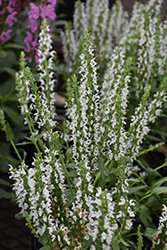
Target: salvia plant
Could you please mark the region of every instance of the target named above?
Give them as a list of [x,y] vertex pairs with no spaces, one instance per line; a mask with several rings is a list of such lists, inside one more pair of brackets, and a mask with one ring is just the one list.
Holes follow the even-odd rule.
[[[60,129],[54,118],[55,112],[53,97],[54,82],[53,63],[54,53],[51,49],[51,38],[46,20],[44,20],[39,36],[38,63],[38,82],[34,77],[29,67],[27,67],[24,53],[21,54],[20,63],[20,71],[16,75],[16,83],[22,116],[30,131],[29,141],[34,145],[36,149],[31,167],[26,165],[13,142],[14,137],[9,125],[5,121],[5,117],[1,109],[0,120],[2,127],[6,134],[7,140],[11,142],[21,163],[17,169],[10,166],[10,177],[14,180],[13,189],[22,214],[32,232],[47,249],[84,249],[97,250],[106,249],[143,249],[143,239],[141,225],[135,225],[136,205],[140,203],[130,191],[132,182],[139,181],[134,178],[135,168],[132,163],[144,152],[158,148],[161,144],[154,145],[143,151],[142,144],[145,137],[149,132],[149,125],[155,122],[162,110],[162,106],[166,99],[166,77],[161,81],[157,90],[150,100],[151,92],[151,86],[147,87],[139,99],[139,103],[130,119],[131,123],[127,124],[127,110],[130,93],[131,74],[133,63],[132,58],[125,58],[126,50],[121,47],[116,47],[113,51],[112,59],[108,63],[104,78],[99,86],[99,67],[96,61],[96,56],[89,32],[85,30],[83,50],[79,57],[80,63],[78,75],[74,75],[67,81],[67,101],[66,105],[67,119]],[[166,244],[166,231],[167,213],[165,200],[162,213],[157,231],[153,227],[154,235],[152,249],[162,249]]]
[[[96,55],[96,61],[98,65],[98,72],[99,76],[98,81],[99,86],[101,86],[101,82],[105,80],[106,75],[109,68],[109,63],[112,63],[110,70],[113,71],[119,60],[115,56],[115,51],[119,50],[123,51],[125,58],[131,57],[132,62],[131,75],[129,86],[130,95],[128,106],[129,112],[127,115],[127,123],[130,123],[130,117],[134,112],[134,108],[138,106],[142,97],[148,86],[151,86],[151,93],[150,98],[152,98],[165,74],[166,64],[167,59],[166,55],[167,45],[167,26],[166,19],[163,23],[161,20],[161,15],[160,10],[163,0],[150,0],[147,4],[143,4],[136,2],[133,7],[131,17],[129,17],[127,12],[123,10],[121,1],[117,0],[115,4],[110,11],[108,0],[87,0],[85,4],[78,0],[77,0],[75,6],[73,24],[69,23],[66,24],[64,32],[61,33],[62,39],[64,56],[69,76],[75,73],[78,77],[79,72],[78,72],[80,60],[79,56],[82,52],[84,43],[82,42],[84,31],[86,28],[90,34],[90,39]],[[158,127],[162,127],[162,121],[153,126],[151,124],[152,135],[155,139],[155,133],[160,138],[164,140],[164,132]],[[153,138],[149,135],[148,138]]]

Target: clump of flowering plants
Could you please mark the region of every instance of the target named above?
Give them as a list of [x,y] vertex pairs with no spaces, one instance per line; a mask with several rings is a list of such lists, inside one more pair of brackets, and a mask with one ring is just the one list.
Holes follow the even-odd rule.
[[[150,98],[152,98],[157,89],[158,84],[162,81],[165,73],[167,57],[166,49],[167,47],[167,21],[161,22],[161,15],[160,11],[163,0],[149,0],[147,4],[142,4],[136,1],[132,9],[131,17],[129,17],[127,12],[123,10],[122,4],[120,0],[116,0],[111,10],[109,8],[109,0],[88,0],[84,3],[79,0],[77,0],[75,6],[73,24],[69,23],[66,24],[64,32],[62,32],[62,38],[64,57],[67,69],[69,75],[75,74],[78,75],[79,63],[79,56],[82,52],[83,47],[82,38],[86,28],[90,34],[90,38],[93,48],[96,52],[96,61],[98,64],[98,71],[99,75],[98,82],[100,86],[106,72],[108,69],[108,63],[115,53],[114,52],[116,45],[121,50],[123,50],[126,58],[131,57],[133,66],[131,69],[130,89],[129,90],[131,94],[129,98],[127,118],[127,123],[130,124],[130,116],[134,114],[134,109],[140,104],[141,97],[146,90],[148,86],[151,86],[151,91]],[[156,142],[155,134],[164,141],[165,139],[164,134],[162,118],[151,126],[151,136],[147,136],[149,143],[153,143],[154,139]],[[114,57],[113,61],[117,64]],[[167,111],[164,109],[165,115]]]
[[[51,49],[51,38],[46,20],[44,20],[39,37],[38,62],[38,68],[39,78],[37,84],[30,69],[26,65],[24,53],[21,54],[20,63],[20,72],[16,74],[16,83],[21,112],[30,131],[30,142],[36,146],[36,152],[33,160],[32,167],[28,167],[13,144],[13,135],[5,119],[3,112],[0,112],[0,121],[9,141],[11,141],[17,153],[21,163],[17,170],[10,166],[10,175],[14,182],[13,187],[21,212],[27,221],[27,225],[44,246],[51,250],[66,249],[88,249],[92,250],[111,249],[142,249],[143,244],[139,226],[136,232],[139,240],[125,242],[124,238],[128,239],[128,235],[132,228],[135,221],[135,210],[136,202],[129,193],[130,179],[133,169],[133,162],[142,151],[142,143],[145,137],[149,132],[149,124],[154,123],[159,114],[159,105],[166,101],[166,76],[162,81],[152,100],[149,100],[151,87],[148,86],[131,118],[130,125],[126,125],[127,107],[129,95],[132,62],[131,58],[125,59],[125,51],[116,46],[101,86],[98,83],[98,68],[89,35],[86,29],[84,40],[84,48],[80,56],[79,77],[74,76],[67,81],[67,115],[68,119],[60,132],[57,128],[58,123],[54,120],[55,109],[53,99],[54,78],[52,70],[54,53]],[[160,145],[154,145],[147,150],[153,150]],[[158,230],[162,229],[161,225]]]

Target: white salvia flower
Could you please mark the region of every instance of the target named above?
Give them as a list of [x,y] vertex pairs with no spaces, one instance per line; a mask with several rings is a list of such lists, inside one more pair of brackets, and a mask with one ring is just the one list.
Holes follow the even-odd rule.
[[105,239],[106,241],[107,235],[104,231],[101,235],[101,241],[102,243]]
[[135,213],[136,212],[132,211],[131,207],[128,207],[128,212],[130,217],[135,217]]
[[118,219],[125,216],[125,215],[122,211],[118,211],[116,215],[116,219]]
[[167,222],[167,209],[166,205],[163,204],[162,214],[161,215],[159,219],[159,225],[157,230],[156,235],[158,235],[162,233],[162,229],[165,228],[166,228]]
[[117,10],[117,6],[115,5],[114,4],[111,10],[111,16],[109,21],[109,25],[107,34],[108,38],[107,41],[111,43],[110,41],[112,41],[112,43],[114,43],[118,44],[119,41],[123,32],[124,34],[125,32],[128,28],[128,13],[124,11],[123,12],[123,7],[121,1],[119,1],[118,12]]
[[129,202],[129,203],[131,206],[135,206],[135,200],[132,200],[132,198]]
[[[77,42],[80,38],[80,35],[83,34],[88,27],[87,20],[87,16],[86,16],[84,3],[80,3],[78,0],[75,4],[74,13],[74,17],[73,22],[75,33],[76,40]],[[78,45],[77,43],[76,45]]]
[[125,200],[123,196],[121,196],[120,201],[118,204],[119,205],[124,205],[125,204]]
[[149,0],[148,4],[146,6],[146,10],[150,12],[150,14],[155,13],[157,15],[160,11],[160,10],[163,0],[157,0],[159,1],[155,0]]
[[67,29],[66,28],[65,33],[61,32],[61,35],[63,47],[62,46],[65,61],[68,66],[68,71],[70,72],[72,71],[73,63],[74,61],[75,63],[76,56],[78,51],[77,40],[76,42],[74,32],[72,29],[71,31]]
[[90,250],[96,250],[96,247],[93,245],[91,245],[90,248]]
[[125,229],[129,230],[129,228],[130,230],[133,224],[131,219],[127,219],[129,220],[126,220],[126,224]]

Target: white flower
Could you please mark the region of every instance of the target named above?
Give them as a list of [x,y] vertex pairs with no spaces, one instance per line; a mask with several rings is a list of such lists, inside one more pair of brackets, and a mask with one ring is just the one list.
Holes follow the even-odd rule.
[[133,224],[131,219],[127,219],[129,220],[126,220],[126,224],[125,229],[129,230],[132,226]]
[[104,231],[101,235],[101,242],[104,242],[105,239],[106,241],[107,235]]
[[118,204],[119,205],[124,205],[125,204],[125,200],[123,196],[121,196],[120,201]]

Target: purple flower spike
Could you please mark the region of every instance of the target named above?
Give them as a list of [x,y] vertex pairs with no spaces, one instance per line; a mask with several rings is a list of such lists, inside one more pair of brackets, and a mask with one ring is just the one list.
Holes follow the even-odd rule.
[[7,16],[5,23],[9,25],[11,27],[15,21],[16,22],[17,22],[17,18],[14,16],[18,14],[16,13],[18,12],[14,11],[12,13]]
[[[30,10],[28,14],[29,25],[27,27],[29,30],[29,32],[27,32],[27,35],[24,41],[24,43],[26,46],[25,52],[31,52],[35,50],[36,50],[38,42],[37,43],[38,31],[38,27],[46,17],[47,18],[51,21],[51,20],[54,21],[56,17],[55,9],[56,3],[57,5],[57,0],[46,0],[48,1],[40,0],[38,5],[37,7],[34,3],[30,3],[29,5],[31,9]],[[29,60],[35,60],[37,63],[39,58],[37,53],[36,53],[34,58],[29,57]],[[50,32],[52,32],[52,30],[54,29],[50,28]]]
[[38,19],[39,17],[39,8],[33,3],[28,4],[30,5],[31,9],[29,13],[28,12],[29,19],[33,18],[34,19]]

